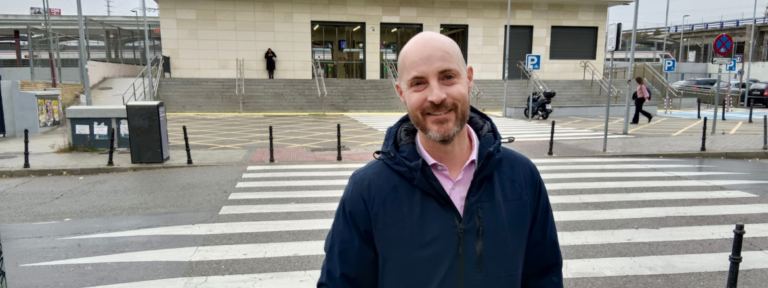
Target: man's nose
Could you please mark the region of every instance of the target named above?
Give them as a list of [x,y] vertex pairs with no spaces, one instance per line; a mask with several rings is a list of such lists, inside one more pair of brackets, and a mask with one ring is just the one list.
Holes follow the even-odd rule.
[[435,104],[439,104],[443,102],[447,97],[440,84],[435,81],[434,83],[430,83],[428,92],[428,96],[427,100]]

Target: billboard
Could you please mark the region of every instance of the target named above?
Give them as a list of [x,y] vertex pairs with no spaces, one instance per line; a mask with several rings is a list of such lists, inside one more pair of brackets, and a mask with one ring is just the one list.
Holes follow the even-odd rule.
[[[30,7],[30,15],[43,15],[44,13],[43,14],[44,9],[40,7]],[[56,16],[61,16],[61,9],[59,8],[49,8],[49,15]]]

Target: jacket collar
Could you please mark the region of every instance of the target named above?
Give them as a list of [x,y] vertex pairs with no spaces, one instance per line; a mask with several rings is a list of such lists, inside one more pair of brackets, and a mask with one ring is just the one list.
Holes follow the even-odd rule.
[[[384,162],[392,169],[410,182],[424,191],[435,196],[441,203],[453,205],[450,199],[428,165],[419,154],[416,142],[417,129],[411,121],[408,115],[404,115],[395,125],[387,129],[379,160]],[[467,123],[474,131],[477,136],[478,142],[477,168],[474,177],[473,182],[491,173],[498,163],[501,146],[501,137],[495,125],[487,115],[470,106],[470,115]]]

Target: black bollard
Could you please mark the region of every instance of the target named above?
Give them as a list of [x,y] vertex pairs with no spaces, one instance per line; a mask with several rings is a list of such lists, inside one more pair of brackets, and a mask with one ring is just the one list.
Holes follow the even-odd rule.
[[754,99],[750,99],[752,100],[750,105],[748,106],[750,106],[749,115],[749,122],[747,123],[753,123],[752,119],[753,111]]
[[272,130],[272,126],[269,126],[269,142],[270,148],[269,146],[270,156],[269,161],[270,163],[274,163],[275,162],[274,157],[273,141]]
[[744,225],[745,224],[739,223],[736,224],[736,229],[733,230],[734,234],[734,240],[732,248],[732,253],[729,257],[730,265],[727,282],[727,288],[737,288],[739,266],[742,261],[741,252],[742,248],[743,236],[745,234]]
[[768,150],[768,116],[766,115],[764,115],[764,143],[763,150]]
[[548,156],[552,156],[553,154],[553,142],[555,127],[555,122],[553,119],[551,129],[551,134],[550,141],[549,150],[547,154]]
[[4,258],[3,254],[2,243],[0,243],[0,288],[7,288],[7,282],[4,265]]
[[340,128],[340,124],[337,124],[337,161],[342,161],[341,148],[341,141]]
[[28,144],[29,142],[28,137],[28,133],[29,133],[28,129],[25,129],[24,132],[24,137],[25,137],[24,141],[25,145],[24,156],[24,163],[23,168],[30,168],[29,159],[29,155]]
[[721,114],[722,116],[721,120],[723,121],[727,120],[725,118],[726,105],[726,101],[724,100],[723,100],[722,112]]
[[191,155],[190,148],[188,140],[187,131],[186,127],[184,124],[183,129],[184,137],[186,149],[187,157],[187,163],[188,165],[193,164],[192,158]]
[[706,140],[707,124],[707,117],[704,117],[703,128],[702,144],[701,147],[700,151],[706,151],[706,147],[705,144]]
[[701,119],[700,113],[701,99],[699,98],[697,98],[697,119]]
[[114,148],[115,132],[115,128],[112,128],[109,139],[110,141],[110,148],[109,153],[108,166],[114,166],[113,159],[113,155],[115,150]]

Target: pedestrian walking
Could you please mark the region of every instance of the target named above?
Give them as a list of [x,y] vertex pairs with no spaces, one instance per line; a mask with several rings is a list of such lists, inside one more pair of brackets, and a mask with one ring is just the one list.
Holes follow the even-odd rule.
[[641,113],[648,118],[649,123],[653,117],[651,114],[643,110],[642,108],[645,103],[649,102],[650,96],[650,91],[644,84],[642,77],[638,77],[635,79],[638,85],[636,93],[634,91],[633,99],[635,102],[635,111],[634,116],[630,124],[638,124],[639,118],[639,114]]
[[272,48],[268,48],[267,52],[265,54],[264,58],[266,59],[267,63],[267,68],[269,76],[269,79],[274,79],[274,71],[276,66],[275,64],[277,56],[276,55],[271,49]]
[[378,158],[355,172],[350,178],[336,211],[335,218],[325,243],[325,258],[317,287],[351,288],[370,287],[481,287],[485,288],[510,287],[563,287],[562,271],[563,261],[558,242],[555,221],[544,183],[534,164],[523,155],[501,146],[501,135],[490,117],[469,105],[468,96],[473,84],[473,68],[466,65],[459,46],[451,38],[435,32],[423,32],[410,39],[400,52],[396,90],[409,113],[387,130]]

